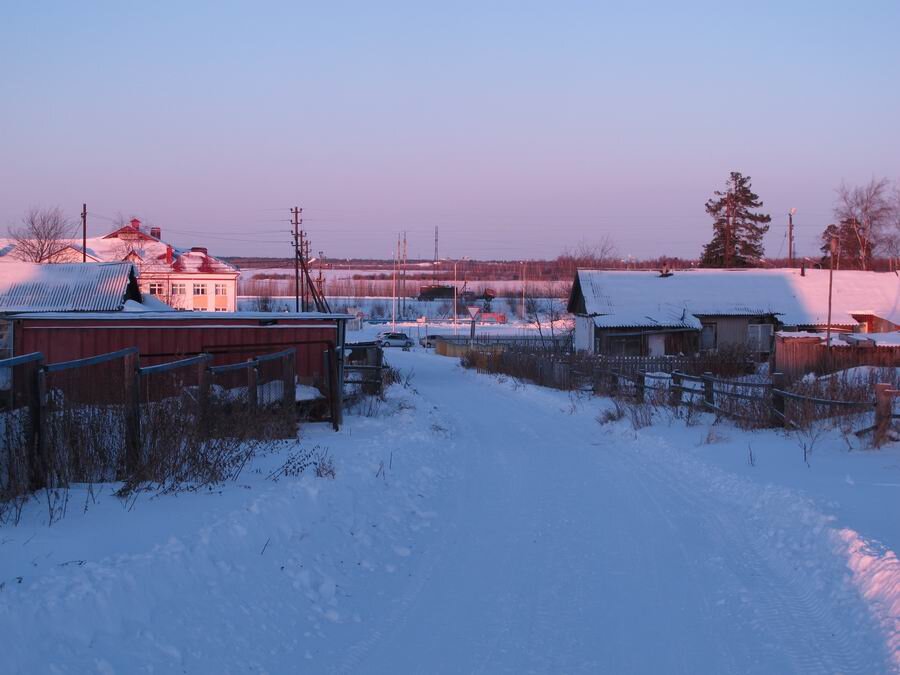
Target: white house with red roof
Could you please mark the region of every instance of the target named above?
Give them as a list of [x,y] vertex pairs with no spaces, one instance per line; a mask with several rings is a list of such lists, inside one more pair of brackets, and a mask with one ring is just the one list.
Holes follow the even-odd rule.
[[[236,308],[238,270],[229,264],[209,255],[206,248],[200,247],[181,249],[162,241],[160,227],[146,227],[136,218],[126,225],[104,236],[87,239],[86,257],[88,262],[116,262],[125,261],[133,263],[138,273],[138,280],[141,293],[154,296],[176,309],[200,311],[234,312]],[[60,263],[82,262],[83,254],[81,241],[72,241],[61,247],[48,262]],[[0,256],[15,257],[15,244],[10,241],[0,251]]]

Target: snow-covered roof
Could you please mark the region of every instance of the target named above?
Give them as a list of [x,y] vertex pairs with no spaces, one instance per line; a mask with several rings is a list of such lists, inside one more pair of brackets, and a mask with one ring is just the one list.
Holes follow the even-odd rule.
[[869,343],[877,347],[900,347],[900,331],[887,333],[858,333],[846,334],[842,336],[843,340],[851,344],[864,344]]
[[328,322],[354,319],[350,315],[338,313],[302,312],[222,312],[178,311],[168,308],[164,311],[151,310],[142,312],[130,311],[113,313],[101,311],[76,315],[62,311],[57,313],[43,312],[17,314],[17,318],[27,319],[78,320],[98,320],[124,322],[136,320],[171,321],[217,320],[222,321],[224,325],[233,325],[235,321],[262,322],[271,325],[276,325],[283,320],[318,320]]
[[[828,271],[812,269],[801,275],[800,269],[702,270],[680,270],[665,278],[655,271],[613,271],[579,270],[572,293],[573,301],[579,290],[583,294],[586,314],[594,317],[600,327],[699,327],[698,316],[750,316],[775,315],[784,325],[821,326],[828,322]],[[873,315],[900,325],[900,277],[895,273],[834,271],[832,326],[853,326],[859,323],[853,316]]]
[[135,279],[132,263],[94,263],[42,264],[0,259],[0,312],[105,312],[122,310],[129,295],[129,284],[133,284],[130,295],[140,298]]
[[[184,249],[174,247],[153,236],[138,222],[136,226],[126,225],[104,236],[87,238],[85,250],[80,239],[69,241],[56,258],[61,262],[80,262],[83,249],[90,258],[100,261],[113,262],[128,260],[134,263],[139,275],[146,272],[163,274],[186,273],[220,274],[237,276],[239,272],[235,267],[211,255],[204,248]],[[15,242],[10,240],[0,240],[0,258],[15,258]]]

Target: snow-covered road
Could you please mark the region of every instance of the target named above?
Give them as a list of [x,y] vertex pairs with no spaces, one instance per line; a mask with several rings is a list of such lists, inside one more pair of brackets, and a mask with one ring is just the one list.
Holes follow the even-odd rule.
[[391,354],[392,363],[415,371],[414,384],[423,397],[451,419],[453,456],[462,468],[462,479],[444,515],[450,528],[417,559],[410,584],[373,640],[362,642],[340,666],[349,672],[548,673],[873,673],[888,669],[884,644],[855,590],[846,583],[846,562],[838,557],[825,521],[790,494],[731,481],[662,447],[640,448],[620,434],[605,432],[591,416],[570,413],[558,392],[499,385],[492,379],[460,371],[451,360],[413,354]]
[[[39,497],[26,508],[20,526],[0,525],[0,673],[709,673],[836,673],[868,675],[900,672],[900,566],[890,550],[878,548],[802,493],[728,471],[698,456],[695,437],[708,430],[676,422],[634,431],[628,420],[602,425],[595,417],[608,403],[463,371],[454,360],[426,353],[390,351],[389,362],[412,375],[407,386],[394,386],[382,406],[349,416],[337,435],[325,425],[304,425],[300,445],[328,447],[338,472],[335,481],[309,475],[268,480],[288,451],[258,457],[235,484],[172,496],[141,495],[135,504],[73,488],[66,517],[49,527]],[[856,463],[898,464],[896,448],[877,455],[846,455]],[[877,510],[896,508],[895,490],[874,486]],[[891,485],[894,478],[880,464],[868,474]],[[768,431],[750,440],[758,445],[777,436]]]

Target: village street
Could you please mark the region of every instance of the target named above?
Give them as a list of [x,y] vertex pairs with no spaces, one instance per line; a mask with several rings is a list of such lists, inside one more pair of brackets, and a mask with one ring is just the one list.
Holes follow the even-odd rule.
[[[900,642],[894,610],[900,573],[894,554],[870,545],[862,535],[892,537],[897,490],[862,485],[893,482],[897,452],[841,454],[858,468],[842,469],[834,483],[879,497],[842,523],[797,492],[723,470],[692,452],[708,428],[662,423],[635,432],[627,418],[603,425],[596,418],[613,404],[606,398],[581,397],[462,370],[456,359],[396,349],[386,355],[406,381],[389,388],[385,401],[355,409],[337,434],[326,424],[303,425],[299,442],[257,457],[236,482],[175,494],[141,493],[123,502],[102,486],[72,486],[66,514],[48,527],[43,493],[27,503],[20,524],[0,527],[0,642],[5,672],[16,673],[701,673],[891,673],[900,665]],[[301,449],[327,448],[336,470],[335,478],[280,472]],[[774,457],[791,451],[785,446],[768,455],[755,437],[762,470],[779,471]],[[817,455],[809,470],[796,453],[793,465],[802,477],[826,466],[826,455]],[[706,449],[725,453],[723,443]]]
[[444,536],[418,551],[406,592],[395,600],[390,614],[342,665],[347,672],[388,673],[438,672],[457,673],[875,673],[887,669],[883,644],[856,593],[845,584],[847,561],[839,560],[825,520],[790,494],[733,480],[657,440],[647,447],[622,433],[605,428],[560,393],[529,386],[520,388],[460,369],[454,359],[390,352],[390,361],[413,374],[413,386],[451,420],[451,454],[463,469],[458,491],[446,506]]

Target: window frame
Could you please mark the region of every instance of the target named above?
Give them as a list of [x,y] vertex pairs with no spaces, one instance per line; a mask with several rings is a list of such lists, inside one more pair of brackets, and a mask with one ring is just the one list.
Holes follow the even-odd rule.
[[[700,351],[713,351],[717,349],[717,324],[714,322],[701,322],[701,328],[699,338],[699,347]],[[712,346],[705,345],[704,334],[709,329],[711,329],[712,335]]]

